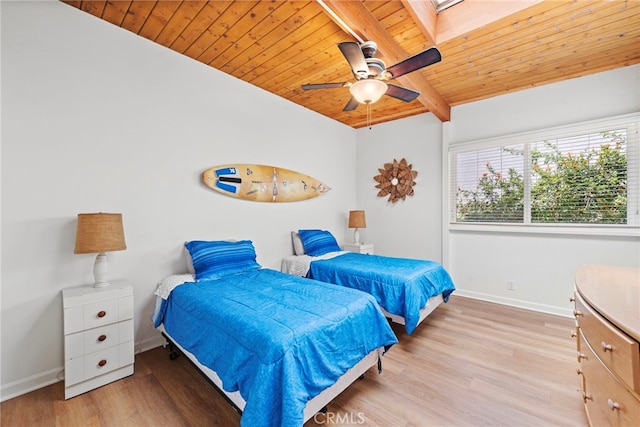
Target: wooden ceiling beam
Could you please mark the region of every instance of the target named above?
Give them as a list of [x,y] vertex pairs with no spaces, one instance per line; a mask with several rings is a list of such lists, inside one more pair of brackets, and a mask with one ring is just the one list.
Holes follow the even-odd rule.
[[[409,56],[387,32],[361,1],[324,0],[325,4],[330,7],[333,12],[364,40],[372,40],[377,43],[379,53],[387,63],[394,64],[405,59]],[[445,122],[450,120],[451,109],[448,103],[443,98],[419,71],[397,78],[402,84],[421,93],[417,100],[427,108],[440,120]],[[335,17],[327,13],[334,21]],[[344,26],[336,21],[339,26]]]
[[437,18],[438,14],[434,5],[431,1],[417,0],[400,0],[404,7],[409,13],[422,33],[425,37],[430,45],[435,46],[436,44]]

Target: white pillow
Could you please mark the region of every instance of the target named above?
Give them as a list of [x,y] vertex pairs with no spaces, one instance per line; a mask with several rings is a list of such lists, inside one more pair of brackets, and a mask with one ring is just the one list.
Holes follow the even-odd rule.
[[171,292],[174,288],[187,282],[195,282],[195,278],[193,274],[174,274],[176,275],[171,275],[163,279],[157,284],[157,288],[155,294],[166,300]]
[[294,252],[295,255],[303,255],[305,254],[303,245],[300,237],[298,232],[292,230],[291,235]]
[[187,271],[191,274],[195,274],[195,269],[194,267],[192,258],[190,253],[186,246],[182,246],[185,252],[185,256],[187,265]]

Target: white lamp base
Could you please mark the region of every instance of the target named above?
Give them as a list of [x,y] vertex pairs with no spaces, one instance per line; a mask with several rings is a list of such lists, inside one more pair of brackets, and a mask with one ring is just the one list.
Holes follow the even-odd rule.
[[354,244],[360,244],[360,237],[359,233],[358,228],[355,228],[354,233]]
[[108,267],[106,254],[103,252],[97,255],[94,265],[93,271],[95,282],[93,286],[96,288],[100,288],[104,287],[109,286],[107,279]]

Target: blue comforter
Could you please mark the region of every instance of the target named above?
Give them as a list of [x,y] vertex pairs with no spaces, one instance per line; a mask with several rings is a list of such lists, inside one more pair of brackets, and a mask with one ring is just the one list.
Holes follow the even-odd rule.
[[302,426],[306,402],[334,383],[337,379],[366,355],[377,348],[390,346],[398,341],[372,296],[358,291],[287,275],[274,270],[262,269],[228,276],[215,280],[206,280],[180,285],[171,292],[156,322],[156,326],[162,322],[166,330],[174,340],[197,357],[199,362],[215,371],[222,380],[224,389],[230,392],[239,390],[246,403],[241,420],[242,426]]
[[373,295],[386,312],[404,317],[406,333],[411,334],[418,324],[421,309],[432,296],[442,294],[444,301],[448,301],[449,295],[454,291],[455,287],[449,274],[439,263],[433,261],[391,257],[354,253],[346,253],[333,258],[312,261],[308,272],[307,277],[318,280],[364,291]]

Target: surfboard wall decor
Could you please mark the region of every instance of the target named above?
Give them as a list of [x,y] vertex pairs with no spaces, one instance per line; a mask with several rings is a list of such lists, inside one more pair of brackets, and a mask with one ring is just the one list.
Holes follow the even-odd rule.
[[252,201],[267,202],[289,202],[306,200],[328,192],[331,188],[318,180],[307,175],[290,170],[273,166],[249,164],[234,164],[217,166],[203,171],[203,182],[209,187],[223,194],[233,197]]

